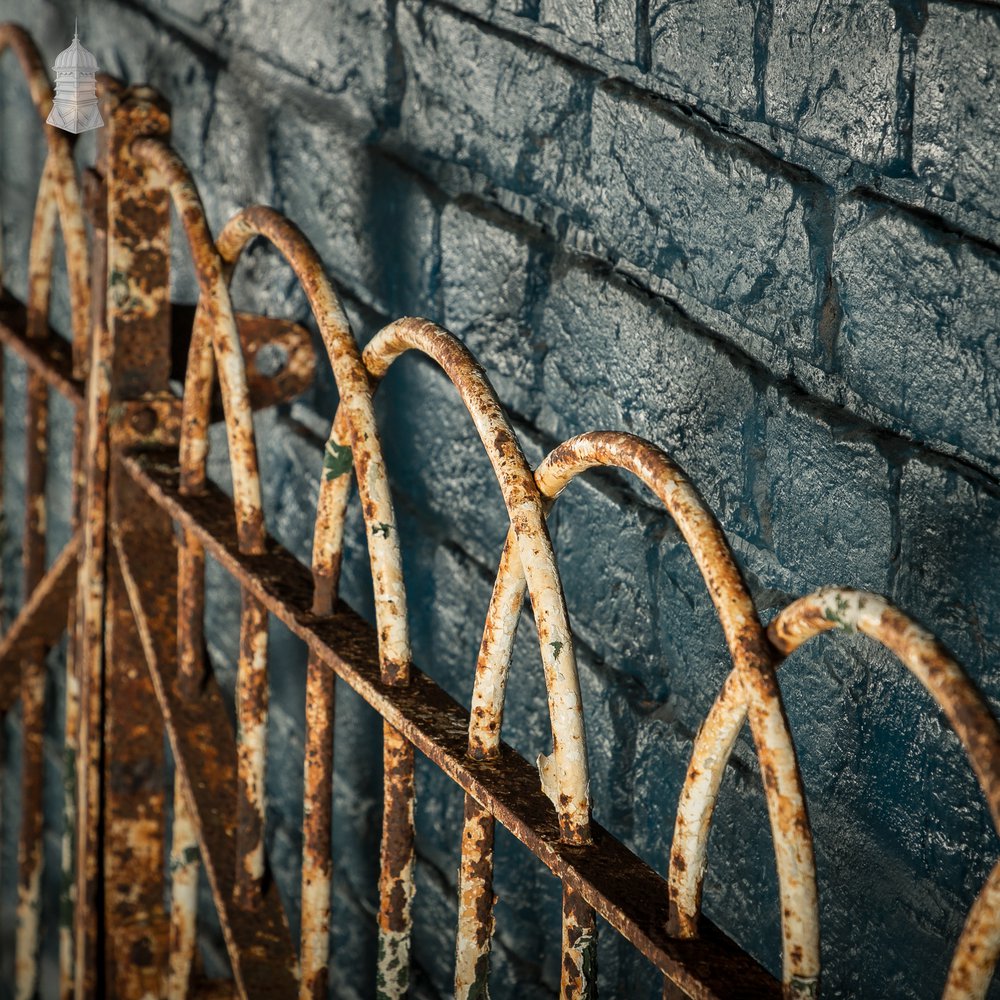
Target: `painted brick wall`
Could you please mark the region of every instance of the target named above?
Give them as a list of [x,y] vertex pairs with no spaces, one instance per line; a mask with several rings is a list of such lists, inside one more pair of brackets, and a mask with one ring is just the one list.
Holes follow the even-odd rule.
[[[1000,707],[1000,162],[1000,6],[935,0],[385,0],[89,0],[81,15],[85,41],[109,72],[156,85],[174,102],[174,141],[197,175],[214,228],[247,202],[271,202],[304,227],[335,278],[362,339],[399,314],[421,314],[443,323],[471,347],[491,374],[533,461],[565,436],[596,427],[626,428],[655,440],[681,462],[721,520],[765,619],[792,598],[830,581],[880,591],[935,629]],[[996,855],[996,839],[956,740],[913,680],[866,639],[838,636],[797,654],[782,679],[810,796],[821,887],[826,996],[937,996],[965,913]],[[601,475],[571,488],[552,520],[583,672],[596,816],[662,872],[691,739],[728,670],[720,630],[681,537],[633,482]],[[388,378],[379,403],[401,522],[418,664],[464,701],[505,525],[498,491],[457,397],[434,367],[409,357]],[[335,996],[371,996],[379,785],[376,719],[345,690],[337,706]],[[778,908],[759,770],[746,732],[726,779],[712,840],[705,909],[725,930],[778,972]],[[500,838],[494,997],[554,997],[558,977],[556,884],[508,837]],[[414,995],[439,998],[449,992],[460,798],[448,781],[421,767]],[[324,434],[337,398],[326,370],[305,400],[259,421],[271,530],[307,559]],[[295,905],[299,818],[304,651],[290,636],[274,632],[269,840],[280,887]],[[23,295],[30,200],[42,158],[28,131],[25,91],[7,60],[2,69],[0,140],[7,284]],[[529,757],[546,748],[543,689],[529,621],[520,632],[506,736]],[[238,307],[303,318],[305,305],[287,270],[258,250],[235,281]],[[599,956],[604,996],[657,997],[659,984],[646,963],[605,933]],[[0,0],[0,16],[26,22],[50,59],[64,45],[74,12],[68,0]],[[232,689],[236,604],[215,573],[208,630],[217,674]],[[346,596],[370,615],[366,562],[355,511]],[[64,476],[53,485],[54,537],[65,528]],[[178,265],[174,299],[194,300],[192,273]],[[11,365],[6,396],[15,414],[23,376]],[[7,775],[16,773],[16,718],[8,723]],[[21,472],[15,461],[4,472],[15,513]],[[9,580],[18,556],[15,516],[4,560]],[[205,906],[208,961],[221,961]],[[21,436],[8,420],[7,454],[19,454]],[[53,800],[49,848],[54,861],[59,803]],[[6,824],[4,872],[11,872],[12,824]],[[55,320],[65,329],[65,295],[59,291]],[[10,917],[10,875],[0,893]]]

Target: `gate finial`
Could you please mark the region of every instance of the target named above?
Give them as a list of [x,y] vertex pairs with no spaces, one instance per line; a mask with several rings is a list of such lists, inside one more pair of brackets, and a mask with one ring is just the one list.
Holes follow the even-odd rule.
[[56,92],[47,123],[72,133],[79,133],[102,127],[104,123],[98,107],[95,78],[98,70],[97,59],[79,42],[77,18],[74,28],[74,36],[71,45],[58,55],[53,66],[55,77]]

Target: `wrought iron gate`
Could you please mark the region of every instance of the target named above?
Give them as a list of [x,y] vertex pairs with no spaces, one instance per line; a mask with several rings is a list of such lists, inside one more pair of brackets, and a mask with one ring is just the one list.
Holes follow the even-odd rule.
[[[0,643],[0,711],[21,703],[24,736],[15,995],[26,1000],[36,992],[41,863],[45,653],[67,629],[63,875],[66,901],[59,949],[62,997],[327,996],[334,679],[341,676],[384,720],[384,778],[377,992],[395,998],[407,993],[413,873],[414,748],[419,749],[465,791],[455,977],[457,997],[485,997],[492,927],[494,822],[509,829],[563,883],[562,996],[593,996],[597,913],[663,972],[665,997],[817,996],[820,970],[815,868],[805,799],[776,677],[780,660],[820,631],[860,630],[887,646],[925,686],[962,740],[995,821],[1000,827],[1000,729],[986,702],[936,640],[879,596],[828,588],[794,602],[764,631],[719,525],[677,466],[655,445],[625,433],[591,432],[561,444],[532,472],[486,374],[462,344],[431,322],[404,318],[383,329],[361,353],[321,261],[296,225],[267,207],[247,207],[212,238],[192,176],[169,142],[169,108],[153,90],[99,79],[104,120],[97,162],[78,182],[68,135],[43,124],[48,150],[35,205],[26,303],[2,291],[0,341],[28,365],[24,604]],[[566,608],[544,517],[573,477],[598,465],[633,473],[661,501],[691,549],[720,619],[735,666],[697,736],[678,810],[667,876],[661,877],[591,819],[582,705]],[[411,663],[399,542],[371,398],[388,367],[406,351],[424,352],[445,371],[468,410],[500,485],[510,522],[477,661],[471,711],[461,706]],[[341,401],[326,448],[312,562],[308,568],[269,537],[264,523],[252,412],[302,392],[315,362],[308,332],[289,322],[235,313],[227,287],[246,245],[260,236],[287,260],[305,291],[335,375]],[[708,835],[720,782],[737,736],[748,719],[759,755],[778,869],[783,934],[782,981],[777,980],[699,914]],[[266,863],[263,837],[268,616],[276,616],[308,645],[301,940],[297,949]],[[506,682],[516,624],[527,593],[535,616],[548,696],[552,749],[533,766],[501,741]],[[242,596],[235,735],[203,648],[206,555],[238,581]],[[47,412],[53,390],[76,409],[72,539],[46,566]],[[982,997],[1000,952],[1000,865],[973,906],[952,961],[946,997]],[[355,477],[364,516],[376,602],[374,629],[337,598],[345,510]],[[235,981],[207,982],[193,975],[198,867],[209,879]],[[180,219],[196,269],[201,297],[193,317],[169,302],[171,205]],[[42,122],[51,108],[52,90],[37,50],[23,29],[0,25],[0,53],[10,47],[20,61]],[[72,307],[72,342],[50,331],[48,313],[57,218],[66,248]],[[207,479],[208,426],[224,419],[233,481],[231,497]],[[256,367],[258,350],[277,342],[288,360],[277,376]],[[184,394],[170,391],[171,353],[185,346]],[[172,809],[164,799],[165,736],[176,762]],[[169,859],[163,848],[167,815],[173,816]]]

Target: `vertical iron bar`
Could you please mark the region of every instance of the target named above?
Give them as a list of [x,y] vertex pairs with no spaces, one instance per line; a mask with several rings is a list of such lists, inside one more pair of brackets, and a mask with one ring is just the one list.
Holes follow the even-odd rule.
[[196,921],[199,863],[196,832],[188,803],[179,778],[175,776],[172,834],[170,860],[171,892],[169,958],[166,993],[167,1000],[184,1000],[188,995],[196,944]]
[[332,862],[331,855],[333,772],[333,738],[335,703],[335,673],[311,651],[307,667],[306,703],[306,739],[304,765],[304,805],[301,910],[301,977],[300,1000],[320,1000],[327,996]]
[[80,571],[81,609],[80,640],[81,707],[77,781],[78,802],[74,962],[76,1000],[91,1000],[100,991],[99,918],[101,791],[104,664],[103,660],[108,469],[108,416],[113,394],[120,399],[143,392],[150,384],[166,384],[169,374],[169,204],[165,191],[150,181],[130,148],[137,135],[167,135],[170,121],[163,99],[148,88],[136,88],[121,95],[108,118],[108,287],[106,323],[97,322],[93,330],[88,380],[84,559]]
[[380,1000],[396,1000],[405,996],[409,987],[410,913],[414,889],[414,750],[412,744],[388,722],[383,722],[384,795],[380,882],[379,945],[377,976],[377,995]]
[[560,1000],[597,1000],[597,952],[596,915],[577,890],[564,883],[562,895],[562,954]]
[[[75,987],[74,917],[77,895],[76,877],[78,766],[81,718],[82,604],[79,587],[70,605],[67,630],[63,767],[63,826],[61,842],[61,880],[59,954],[59,1000],[72,1000]],[[85,379],[88,374],[94,331],[106,326],[107,246],[107,193],[104,187],[91,206],[90,274],[92,278],[85,338],[80,337],[82,325],[74,327],[73,354],[74,376]],[[84,506],[87,488],[87,413],[82,409],[75,414],[74,441],[72,517],[75,530],[85,518]],[[101,77],[98,93],[104,120],[108,120],[122,88],[110,78]],[[96,138],[95,174],[103,181],[107,174],[108,150],[106,129],[101,129]]]
[[[18,856],[19,860],[15,979],[16,1000],[30,1000],[36,990],[42,865],[44,756],[43,739],[46,674],[43,645],[35,641],[21,663],[22,741],[22,808]],[[25,602],[45,575],[46,549],[46,494],[48,414],[48,390],[45,380],[30,368],[27,376],[25,486],[25,521],[22,547],[23,565],[23,597]],[[47,335],[56,215],[54,187],[54,161],[47,158],[38,189],[29,256],[29,294],[26,332],[29,339],[39,340]]]
[[493,855],[495,824],[494,816],[470,795],[465,794],[464,821],[459,880],[458,928],[456,944],[455,993],[456,1000],[476,1000],[488,997],[489,964],[491,943],[494,928],[493,897]]
[[[196,843],[196,835],[189,804],[184,795],[179,778],[175,777],[174,816],[172,831],[169,968],[167,993],[169,1000],[180,1000],[187,995],[196,946],[197,906],[197,889],[200,864]],[[177,584],[177,626],[178,688],[183,699],[192,700],[200,697],[206,667],[203,629],[204,615],[204,548],[188,533],[182,530],[179,534]]]
[[268,614],[260,600],[244,588],[242,592],[240,651],[236,684],[237,720],[237,871],[234,891],[236,902],[243,907],[256,908],[261,898],[261,890],[266,868],[265,845],[266,793],[265,787],[266,743],[268,708],[267,643]]

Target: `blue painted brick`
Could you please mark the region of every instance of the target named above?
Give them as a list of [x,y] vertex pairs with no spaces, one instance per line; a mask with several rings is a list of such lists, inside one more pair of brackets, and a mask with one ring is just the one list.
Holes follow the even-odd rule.
[[516,193],[531,195],[560,184],[568,168],[583,152],[586,130],[584,113],[589,82],[537,48],[518,45],[514,40],[446,10],[406,0],[397,11],[397,28],[405,75],[405,91],[401,106],[400,138],[429,161],[454,163]]
[[913,162],[916,173],[928,181],[937,197],[969,206],[974,218],[979,213],[993,220],[1000,218],[1000,199],[996,183],[998,160],[995,137],[1000,129],[1000,11],[986,6],[964,6],[933,3],[928,5],[927,23],[917,47],[913,121]]
[[1000,454],[1000,363],[995,332],[1000,312],[994,291],[1000,270],[1000,258],[911,215],[859,198],[842,204],[835,236],[834,267],[843,318],[837,353],[847,381],[860,395],[890,416],[894,423],[919,440],[950,446],[972,455],[986,467],[996,469]]
[[544,0],[540,0],[538,20],[541,25],[553,28],[573,41],[598,51],[620,62],[635,63],[637,55],[636,42],[637,6],[634,0]]
[[840,2],[829,0],[810,5],[796,0],[778,0],[774,3],[764,79],[766,117],[807,139],[845,153],[855,159],[887,168],[899,157],[900,130],[897,88],[900,66],[903,25],[892,4],[884,0]]
[[801,186],[750,153],[673,114],[660,104],[636,98],[614,88],[596,90],[592,110],[590,166],[578,187],[567,192],[585,205],[593,233],[612,256],[620,256],[661,282],[663,290],[695,318],[715,327],[734,323],[796,352],[813,354],[819,286],[823,279],[814,266],[810,237],[811,213],[817,192]]
[[716,0],[694,4],[679,0],[652,0],[649,6],[649,18],[653,75],[682,88],[697,102],[709,102],[737,114],[752,114],[758,111],[758,89],[755,77],[755,35],[759,7],[766,6],[749,0]]

